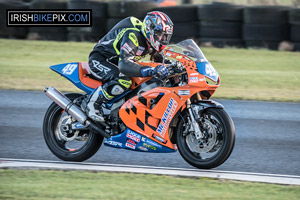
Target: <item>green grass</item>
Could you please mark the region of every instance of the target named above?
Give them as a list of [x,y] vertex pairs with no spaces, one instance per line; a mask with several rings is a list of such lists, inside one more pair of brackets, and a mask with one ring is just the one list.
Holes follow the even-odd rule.
[[[217,90],[213,98],[238,99],[258,100],[289,101],[300,102],[300,52],[284,52],[264,50],[253,50],[229,48],[224,49],[210,48],[202,48],[203,52],[215,67],[221,76],[221,85]],[[63,91],[80,91],[71,83],[48,68],[51,65],[62,63],[82,61],[87,62],[88,56],[95,43],[58,42],[42,41],[10,40],[0,39],[0,81],[0,89],[40,90],[47,86],[54,86]]]
[[71,171],[67,172],[59,171],[12,170],[6,170],[0,169],[0,199],[31,199],[42,200],[53,199],[106,199],[104,200],[114,199],[118,200],[125,199],[151,199],[170,199],[174,200],[179,199],[181,200],[186,199],[220,199],[229,200],[252,199],[256,200],[259,199],[282,200],[286,199],[291,200],[295,200],[300,198],[300,186],[288,186],[248,182],[221,180],[217,180],[205,178],[183,178],[166,176],[119,173],[96,173],[77,171]]

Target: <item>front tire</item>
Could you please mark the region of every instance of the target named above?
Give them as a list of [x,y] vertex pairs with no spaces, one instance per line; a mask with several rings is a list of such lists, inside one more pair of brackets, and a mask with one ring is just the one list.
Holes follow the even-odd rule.
[[[43,125],[43,133],[45,141],[48,147],[53,154],[59,158],[65,161],[69,161],[80,162],[85,160],[93,156],[98,150],[102,144],[103,137],[90,131],[86,130],[81,130],[75,134],[68,133],[63,131],[62,125],[69,125],[70,123],[74,123],[74,119],[69,115],[65,113],[63,109],[55,103],[52,103],[49,107],[45,115]],[[71,94],[65,94],[71,101],[83,95],[73,93]]]
[[232,120],[228,114],[224,110],[220,108],[207,108],[200,113],[200,120],[199,125],[201,130],[204,134],[205,138],[197,140],[194,133],[188,131],[190,130],[188,120],[188,112],[184,113],[182,118],[179,123],[176,135],[178,149],[182,157],[191,165],[200,169],[209,169],[214,168],[220,165],[226,161],[230,155],[233,149],[235,141],[235,129]]

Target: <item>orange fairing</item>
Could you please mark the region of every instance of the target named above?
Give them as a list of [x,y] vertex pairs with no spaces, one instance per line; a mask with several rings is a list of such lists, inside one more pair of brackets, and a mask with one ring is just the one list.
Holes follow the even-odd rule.
[[103,84],[102,83],[102,82],[96,80],[89,77],[87,74],[90,74],[90,70],[89,66],[87,62],[79,62],[79,78],[82,83],[87,86],[91,88],[95,88],[94,89]]
[[[190,93],[194,93],[199,90],[194,90],[191,88],[182,86],[182,87],[167,88],[163,88],[159,87],[148,91],[138,96],[132,98],[123,104],[119,112],[120,117],[127,127],[140,133],[145,136],[150,138],[167,147],[174,149],[174,146],[171,142],[168,134],[169,130],[169,125],[177,111],[183,107],[185,107],[185,103],[189,96],[178,96],[178,90],[182,90],[189,89]],[[153,137],[153,133],[166,141],[165,142],[158,140]]]

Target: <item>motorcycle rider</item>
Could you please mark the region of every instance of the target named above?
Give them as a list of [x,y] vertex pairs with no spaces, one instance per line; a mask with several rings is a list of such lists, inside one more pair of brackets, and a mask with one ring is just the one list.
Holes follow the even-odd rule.
[[173,31],[173,23],[167,15],[161,12],[155,11],[147,13],[143,22],[134,17],[129,17],[122,20],[109,31],[95,46],[89,57],[89,65],[94,78],[102,81],[103,85],[98,87],[90,96],[87,103],[87,115],[96,122],[103,122],[104,118],[101,112],[101,104],[108,101],[114,97],[114,96],[122,94],[129,89],[132,83],[130,77],[147,77],[156,75],[158,77],[164,79],[168,74],[168,69],[163,65],[159,65],[155,68],[148,66],[142,66],[135,62],[147,55],[151,55],[151,59],[157,62],[161,62],[162,57],[159,53],[169,44]]

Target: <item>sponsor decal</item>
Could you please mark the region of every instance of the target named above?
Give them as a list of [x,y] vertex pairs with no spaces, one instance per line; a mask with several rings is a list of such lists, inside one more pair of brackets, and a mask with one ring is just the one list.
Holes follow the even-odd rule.
[[190,94],[190,90],[178,90],[178,94],[181,96],[189,96]]
[[142,136],[141,141],[155,147],[162,149],[162,145],[161,145],[156,142],[151,140],[144,137],[143,138]]
[[166,144],[167,142],[168,141],[160,137],[155,134],[154,134],[151,136],[162,143]]
[[105,143],[110,145],[113,146],[118,147],[122,147],[122,143],[114,141],[106,141]]
[[187,60],[189,61],[191,60],[187,57],[183,57]]
[[128,139],[126,144],[124,145],[127,147],[132,148],[130,149],[135,149],[136,147],[136,142],[133,141]]
[[176,59],[182,59],[182,56],[176,56]]
[[189,75],[193,76],[197,76],[199,74],[197,73],[192,73]]
[[144,47],[139,46],[136,53],[137,56],[141,56],[145,49]]
[[198,83],[198,77],[190,77],[190,83]]
[[142,56],[136,56],[134,57],[134,61],[136,61],[140,60],[146,56],[144,55]]
[[140,142],[141,136],[139,134],[135,133],[134,132],[129,130],[127,133],[126,137],[136,142]]
[[92,60],[93,66],[100,71],[105,73],[106,75],[110,70],[111,72],[111,69],[103,65],[98,61],[96,60]]
[[63,74],[71,75],[77,67],[79,65],[75,64],[69,64],[65,66],[62,70]]
[[172,54],[168,52],[167,51],[166,56],[170,56],[168,57],[172,56]]
[[154,147],[146,143],[143,143],[143,146],[153,150],[156,150],[156,147]]
[[157,129],[157,131],[160,135],[161,137],[165,137],[164,136],[173,116],[178,105],[178,103],[172,98],[171,98],[165,111],[163,115],[160,123]]
[[134,33],[130,33],[129,35],[129,39],[133,42],[134,45],[138,47],[139,45],[138,40],[135,34]]
[[199,81],[205,81],[205,79],[200,78]]
[[148,151],[148,149],[147,148],[143,146],[139,146],[138,149],[142,151]]
[[123,50],[128,53],[132,51],[132,48],[126,43],[120,48]]

